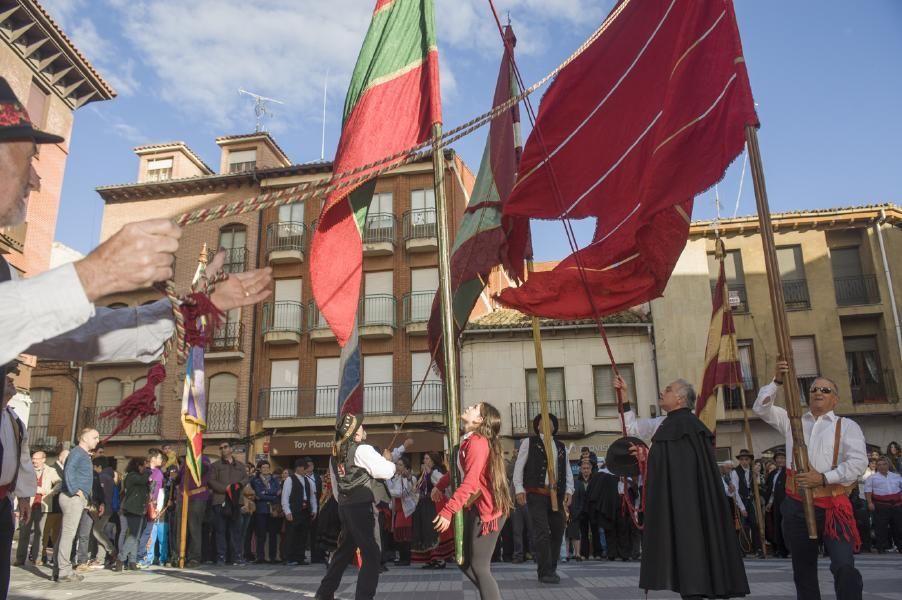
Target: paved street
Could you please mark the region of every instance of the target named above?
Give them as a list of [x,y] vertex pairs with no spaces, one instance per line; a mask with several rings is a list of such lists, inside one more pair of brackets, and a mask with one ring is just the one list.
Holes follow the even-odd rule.
[[[210,568],[187,571],[163,569],[118,574],[107,571],[91,571],[80,584],[62,585],[49,581],[49,570],[13,568],[10,598],[15,600],[84,598],[90,600],[228,600],[311,598],[324,569],[319,565],[294,568],[261,566]],[[536,583],[533,565],[496,564],[494,569],[504,597],[513,600],[593,600],[630,600],[643,598],[644,594],[637,587],[639,563],[590,562],[565,564],[560,570],[562,581],[559,586],[547,586]],[[452,567],[441,571],[425,571],[415,568],[395,568],[381,577],[377,598],[381,600],[478,600],[474,588]],[[859,556],[856,562],[865,580],[865,600],[902,600],[902,556],[897,554]],[[773,560],[764,561],[752,560],[746,563],[752,594],[749,598],[775,600],[795,598],[789,560]],[[834,597],[828,563],[821,561],[821,587],[824,598]],[[356,571],[350,568],[337,597],[351,600]],[[668,593],[650,593],[650,598],[674,598],[678,596]]]

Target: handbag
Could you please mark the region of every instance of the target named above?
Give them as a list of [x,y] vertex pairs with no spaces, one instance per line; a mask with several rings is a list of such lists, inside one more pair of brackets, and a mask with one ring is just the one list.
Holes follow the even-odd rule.
[[154,521],[157,519],[158,515],[157,507],[155,501],[149,500],[146,506],[146,510],[145,514],[148,520]]

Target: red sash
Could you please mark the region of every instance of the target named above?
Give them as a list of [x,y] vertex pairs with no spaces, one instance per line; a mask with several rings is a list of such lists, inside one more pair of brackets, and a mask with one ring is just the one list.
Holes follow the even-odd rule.
[[883,504],[894,507],[902,505],[902,492],[898,492],[894,494],[883,495],[872,494],[871,499],[876,504]]

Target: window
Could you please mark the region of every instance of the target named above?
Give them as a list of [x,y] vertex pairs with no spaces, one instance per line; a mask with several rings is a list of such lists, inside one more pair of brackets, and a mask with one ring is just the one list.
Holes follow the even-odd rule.
[[118,405],[122,399],[122,385],[120,379],[108,378],[98,382],[96,390],[96,405],[98,408],[98,414],[104,410]]
[[880,298],[876,275],[863,273],[859,246],[843,248],[834,248],[830,250],[835,289],[836,301],[839,306],[852,306],[878,303]]
[[339,371],[339,366],[340,358],[316,358],[316,390],[315,394],[316,412],[316,416],[334,416],[337,412],[337,406]]
[[[619,415],[616,392],[613,386],[614,373],[610,365],[593,366],[595,413],[596,417],[614,417]],[[635,381],[633,365],[629,364],[618,364],[619,372],[626,382],[629,389],[628,396],[623,401],[631,403],[638,415],[638,406],[636,402],[636,396]]]
[[804,268],[801,246],[791,246],[776,248],[777,261],[784,295],[785,305],[788,310],[797,310],[810,309],[810,302]]
[[173,158],[153,159],[149,160],[147,164],[147,181],[162,181],[172,179],[173,162]]
[[364,414],[389,414],[394,412],[393,375],[392,369],[393,355],[387,354],[385,355],[371,355],[363,357],[364,410]]
[[298,374],[299,360],[274,360],[271,364],[271,373],[268,417],[272,418],[291,417],[298,415]]
[[411,292],[407,309],[408,313],[406,317],[409,322],[423,322],[428,321],[431,311],[434,296],[439,284],[437,268],[431,267],[427,268],[411,269]]
[[[562,368],[545,368],[545,374],[548,403],[556,402],[560,403],[566,399],[564,381],[564,369]],[[527,400],[530,405],[534,404],[538,406],[539,400],[538,376],[536,369],[527,369],[526,373],[527,381]],[[530,421],[533,415],[531,413]]]
[[843,338],[845,354],[853,404],[870,403],[885,403],[888,399],[878,349],[876,336],[855,336]]
[[34,80],[32,79],[25,108],[31,121],[35,128],[44,129],[47,122],[47,107],[49,94]]
[[754,402],[757,390],[757,386],[754,368],[753,348],[751,340],[738,340],[737,345],[738,357],[740,365],[740,375],[742,382],[742,388],[734,387],[724,389],[725,401],[725,408],[730,409],[742,409],[742,393],[744,390],[746,406],[750,408]]
[[819,373],[818,368],[814,336],[792,337],[791,342],[793,357],[793,364],[796,374],[800,395],[801,402],[806,405],[810,386]]
[[221,373],[209,378],[208,393],[209,402],[207,408],[207,422],[208,430],[214,432],[228,432],[235,431],[235,423],[238,389],[238,377],[229,373]]
[[[303,202],[298,202],[291,204],[280,206],[278,210],[278,220],[279,224],[304,224],[304,210],[305,206]],[[291,228],[285,228],[280,228],[280,236],[291,235],[296,234]]]
[[393,226],[393,194],[390,192],[374,193],[367,213],[367,226],[374,229],[389,228]]
[[[724,257],[724,267],[730,305],[733,311],[739,313],[745,313],[749,311],[743,271],[741,254],[739,250],[727,250]],[[708,257],[709,278],[713,295],[719,275],[720,266],[715,256],[712,252]]]
[[47,388],[33,388],[30,390],[31,406],[28,421],[28,430],[29,438],[33,444],[50,444],[55,443],[55,439],[52,440],[48,438],[48,429],[52,398],[52,390]]
[[393,271],[381,271],[377,272],[365,272],[364,293],[363,325],[395,325],[395,305],[393,293]]
[[240,150],[231,151],[228,158],[229,166],[228,172],[231,174],[247,172],[255,170],[256,166],[256,149]]
[[244,271],[246,263],[246,226],[238,224],[231,224],[220,229],[219,243],[219,247],[225,249],[226,255],[222,271],[231,273]]
[[[432,366],[432,358],[430,352],[411,352],[411,402],[417,401],[412,405],[412,412],[419,413],[419,412],[432,413],[441,412],[443,405],[443,390],[440,376]],[[415,397],[425,376],[425,382],[418,398]]]

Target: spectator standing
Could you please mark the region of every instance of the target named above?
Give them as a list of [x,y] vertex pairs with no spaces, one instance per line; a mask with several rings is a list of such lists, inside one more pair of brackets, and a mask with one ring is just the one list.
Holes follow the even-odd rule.
[[96,429],[83,429],[79,438],[79,444],[72,449],[64,467],[63,480],[60,495],[60,506],[63,514],[59,537],[55,544],[53,575],[53,579],[60,582],[76,582],[84,579],[81,575],[73,572],[70,558],[74,539],[83,514],[89,503],[93,490],[93,467],[89,453],[99,444],[100,435]]
[[599,525],[596,510],[600,494],[600,480],[593,471],[591,460],[583,459],[580,465],[580,476],[575,483],[575,487],[570,517],[576,521],[580,534],[579,559],[588,559],[591,555],[600,560],[603,556],[603,547],[599,539]]
[[120,518],[124,532],[124,536],[119,558],[114,564],[113,571],[120,571],[125,564],[129,570],[138,570],[138,541],[144,527],[144,522],[148,499],[150,495],[150,480],[144,470],[145,458],[132,458],[128,464],[123,484]]
[[161,468],[164,458],[162,451],[157,448],[152,448],[148,451],[147,460],[149,469],[150,493],[146,512],[147,522],[145,526],[145,535],[147,541],[141,553],[139,567],[146,568],[152,565],[157,557],[156,547],[158,540],[160,545],[159,558],[160,564],[164,564],[168,558],[168,530],[163,518],[166,501],[164,490],[164,483],[165,477]]
[[46,465],[46,454],[42,451],[37,451],[32,454],[32,465],[35,472],[37,484],[36,493],[31,499],[31,514],[29,519],[20,523],[16,559],[13,565],[22,566],[29,560],[39,566],[43,561],[42,547],[44,527],[55,495],[59,492],[62,482],[56,470]]
[[[265,461],[260,461],[257,465],[258,474],[252,481],[255,497],[256,506],[254,516],[254,527],[256,539],[256,563],[275,563],[277,555],[278,531],[275,527],[278,522],[272,518],[273,507],[279,504],[281,487],[278,479],[271,474],[271,465]],[[269,557],[267,560],[265,551],[268,538]]]
[[[188,503],[186,553],[186,568],[198,568],[203,560],[203,541],[204,521],[210,496],[208,485],[208,475],[212,462],[204,455],[201,461],[201,482],[197,484],[185,465],[181,466],[178,474],[177,507],[178,522],[180,525],[181,505],[184,490],[187,490]],[[177,529],[173,534],[174,538],[180,540],[180,533]]]
[[884,553],[890,549],[893,541],[898,552],[902,553],[902,475],[889,471],[889,461],[887,457],[880,457],[877,462],[877,470],[865,483],[864,488],[869,510],[873,513],[873,521],[878,553]]
[[768,474],[764,486],[764,498],[766,505],[766,512],[771,516],[772,526],[772,542],[774,547],[775,555],[780,558],[785,558],[789,555],[782,529],[782,503],[786,496],[785,486],[786,482],[786,456],[785,451],[779,450],[774,453],[775,469]]
[[313,496],[314,490],[306,476],[306,459],[300,458],[295,461],[294,470],[283,483],[281,495],[281,504],[286,522],[286,563],[290,566],[307,565],[306,556],[307,542],[314,504],[316,500]]
[[902,474],[902,447],[900,447],[899,443],[895,441],[891,441],[888,445],[886,451],[886,456],[889,461],[889,466],[890,470],[900,474]]
[[312,516],[310,525],[309,540],[311,563],[316,564],[325,563],[324,552],[319,548],[318,537],[319,501],[322,494],[322,479],[316,471],[314,460],[310,457],[306,457],[306,473],[305,475],[312,486],[317,503],[316,510]]
[[[240,506],[242,491],[249,481],[246,466],[234,459],[231,445],[224,441],[220,446],[220,460],[211,466],[208,481],[212,494],[213,521],[216,539],[216,565],[223,565],[229,557],[235,565],[244,565],[242,553],[243,547]],[[231,556],[227,553],[231,547]]]

